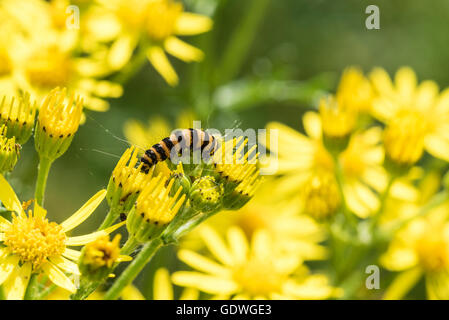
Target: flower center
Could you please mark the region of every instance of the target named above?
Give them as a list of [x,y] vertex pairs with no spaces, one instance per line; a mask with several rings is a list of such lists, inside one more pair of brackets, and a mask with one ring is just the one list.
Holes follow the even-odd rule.
[[66,86],[69,81],[72,67],[68,56],[55,47],[53,47],[36,54],[29,59],[29,63],[26,67],[26,74],[31,84],[38,87],[46,89],[52,89],[58,86]]
[[246,292],[254,296],[265,296],[273,292],[279,292],[286,277],[285,275],[278,272],[270,259],[262,261],[254,258],[244,264],[234,269],[234,280],[240,284],[244,292]]
[[31,262],[34,268],[38,268],[47,258],[60,255],[64,252],[66,236],[61,226],[53,222],[48,222],[47,219],[36,217],[14,217],[11,227],[5,231],[5,239],[4,244],[12,254],[19,256],[22,262]]
[[392,161],[402,165],[412,165],[420,159],[424,151],[424,139],[429,129],[429,123],[423,114],[415,111],[403,110],[394,117],[388,125],[384,133],[384,142],[386,154]]
[[309,179],[304,186],[303,192],[304,208],[305,213],[317,219],[323,219],[334,213],[340,205],[341,201],[337,183],[334,176],[332,174],[323,171],[314,173]]
[[163,41],[174,33],[175,27],[176,22],[183,10],[182,4],[169,0],[152,1],[148,7],[146,21],[146,29],[147,33],[152,40],[157,41]]

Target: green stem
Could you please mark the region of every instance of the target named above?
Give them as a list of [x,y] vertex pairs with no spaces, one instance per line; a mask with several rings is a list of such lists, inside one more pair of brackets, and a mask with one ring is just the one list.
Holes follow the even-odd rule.
[[0,300],[6,300],[6,298],[4,294],[3,288],[0,284]]
[[25,295],[24,300],[36,300],[38,295],[39,287],[39,282],[37,278],[38,277],[37,274],[32,274],[27,287]]
[[380,205],[377,211],[376,212],[373,216],[371,220],[370,228],[371,234],[373,233],[384,210],[386,205],[386,201],[389,195],[394,182],[396,180],[396,176],[391,176],[389,179],[387,186],[385,190],[380,199]]
[[252,0],[248,5],[244,12],[246,12],[246,16],[241,19],[241,23],[235,27],[226,51],[217,69],[216,75],[218,79],[217,84],[220,85],[233,79],[236,74],[238,73],[248,54],[256,34],[259,25],[266,13],[270,0]]
[[47,158],[41,157],[40,160],[38,167],[38,175],[36,183],[35,196],[36,202],[41,206],[43,206],[44,202],[44,197],[46,186],[49,171],[53,161]]
[[118,211],[111,208],[110,209],[104,220],[100,226],[98,230],[102,230],[107,228],[111,226],[117,220],[120,215],[120,211],[119,213]]
[[49,286],[42,291],[36,296],[36,300],[43,300],[54,291],[54,290],[58,288],[58,286],[54,284],[53,284]]
[[134,237],[130,237],[126,242],[122,248],[121,250],[121,254],[124,255],[129,255],[136,249],[139,244],[139,243]]
[[137,256],[128,266],[124,271],[118,278],[113,285],[107,292],[104,297],[104,300],[113,300],[117,299],[120,295],[123,289],[133,281],[151,259],[154,255],[163,245],[163,241],[159,238],[147,243],[143,247],[141,251]]

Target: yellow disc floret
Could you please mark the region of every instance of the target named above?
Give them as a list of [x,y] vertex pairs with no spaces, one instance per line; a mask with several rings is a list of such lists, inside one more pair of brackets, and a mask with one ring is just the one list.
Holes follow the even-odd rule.
[[61,226],[42,217],[33,217],[30,212],[29,216],[19,217],[13,217],[12,223],[11,227],[5,230],[5,237],[4,244],[10,252],[18,256],[23,263],[30,262],[35,269],[52,256],[60,256],[66,248],[65,244],[66,236]]

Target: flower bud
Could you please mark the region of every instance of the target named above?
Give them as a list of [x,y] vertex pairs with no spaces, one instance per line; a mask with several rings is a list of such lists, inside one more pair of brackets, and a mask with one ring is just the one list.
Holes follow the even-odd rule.
[[126,220],[126,224],[130,237],[134,238],[137,242],[142,243],[152,240],[160,236],[167,226],[173,219],[180,209],[184,202],[186,195],[181,195],[182,190],[181,186],[172,197],[170,193],[176,180],[172,180],[167,184],[161,173],[156,177],[152,178],[151,182],[145,187],[138,197],[135,205],[131,210]]
[[31,103],[29,94],[25,94],[22,98],[16,100],[13,96],[8,103],[6,97],[3,98],[0,104],[0,125],[4,125],[8,128],[6,137],[10,138],[15,137],[18,144],[22,145],[26,143],[31,136],[34,124],[36,109],[36,105]]
[[79,268],[83,276],[87,276],[92,280],[96,279],[101,280],[110,273],[111,269],[114,265],[116,263],[124,261],[130,261],[132,257],[120,255],[120,243],[121,235],[117,234],[111,242],[109,235],[99,238],[91,243],[87,244],[83,249],[79,262]]
[[16,164],[20,153],[20,145],[15,143],[15,136],[10,139],[6,137],[7,128],[3,125],[0,129],[0,173],[12,171]]
[[190,178],[184,173],[183,169],[183,165],[181,163],[177,165],[177,170],[171,173],[171,174],[167,181],[167,185],[171,180],[175,180],[174,181],[173,187],[170,193],[170,197],[171,195],[172,197],[181,186],[182,188],[181,194],[185,194],[187,196],[189,195],[191,184]]
[[191,206],[194,210],[208,214],[219,211],[222,207],[222,198],[224,193],[224,189],[222,185],[216,182],[214,178],[210,176],[205,176],[198,179],[193,183],[189,197]]
[[141,171],[142,163],[136,168],[138,150],[134,146],[126,150],[115,167],[110,178],[107,190],[106,198],[111,209],[118,216],[120,214],[127,214],[131,209],[135,203],[139,194],[151,180],[153,172],[146,174]]
[[82,113],[82,107],[83,103],[81,99],[73,94],[66,101],[66,88],[62,89],[56,88],[46,97],[40,109],[35,131],[35,146],[40,156],[51,160],[55,160],[63,154],[68,149],[79,126]]

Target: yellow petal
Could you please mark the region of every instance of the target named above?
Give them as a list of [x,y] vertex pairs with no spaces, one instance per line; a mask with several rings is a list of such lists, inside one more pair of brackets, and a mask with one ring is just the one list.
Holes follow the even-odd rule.
[[7,229],[11,226],[11,222],[4,218],[5,217],[0,216],[0,231],[3,231]]
[[208,273],[215,275],[219,275],[224,276],[229,275],[229,270],[220,265],[215,262],[192,251],[184,249],[180,249],[178,253],[178,258],[182,261],[196,270]]
[[72,274],[79,275],[80,275],[80,272],[77,264],[71,261],[60,256],[56,256],[58,257],[52,257],[49,259],[54,265],[60,269]]
[[9,256],[3,259],[0,259],[0,285],[8,279],[8,278],[14,270],[17,265],[18,267],[19,259],[17,256]]
[[54,283],[58,286],[63,288],[73,293],[77,290],[73,282],[57,267],[52,263],[50,262],[46,262],[48,263],[43,264],[41,268],[53,283]]
[[201,291],[212,294],[230,294],[234,293],[238,290],[238,286],[233,280],[212,276],[202,274],[197,272],[177,271],[172,276],[172,281],[177,285],[187,287],[195,288]]
[[167,269],[163,268],[159,268],[155,273],[154,279],[153,290],[153,299],[156,300],[172,300],[174,299],[173,292],[173,288],[171,282],[169,273]]
[[153,46],[147,50],[147,56],[150,62],[153,66],[166,81],[170,86],[175,86],[179,83],[179,79],[176,73],[164,52],[161,47]]
[[0,201],[3,203],[4,207],[10,211],[14,211],[20,215],[22,216],[24,215],[23,210],[21,204],[14,191],[10,185],[3,176],[3,175],[0,174]]
[[449,141],[445,139],[444,139],[440,136],[431,134],[433,135],[426,136],[425,139],[425,146],[427,151],[431,154],[437,158],[442,159],[446,161],[449,161]]
[[221,262],[225,265],[232,265],[233,261],[232,256],[225,244],[219,235],[215,230],[205,224],[204,226],[199,229],[200,235],[210,252],[214,255],[217,260]]
[[100,237],[105,236],[117,229],[126,223],[126,221],[117,224],[106,229],[94,232],[93,233],[81,236],[69,237],[66,241],[66,245],[69,246],[78,246],[87,244],[96,240]]
[[388,300],[400,300],[412,289],[422,276],[422,270],[417,267],[403,272],[396,276],[393,281],[386,290],[383,299]]
[[195,47],[190,45],[183,41],[175,37],[170,37],[165,40],[164,45],[165,50],[171,55],[180,59],[186,62],[201,61],[204,57],[203,52]]
[[213,25],[213,21],[209,17],[193,13],[183,12],[177,20],[175,27],[175,33],[179,35],[194,35],[210,31]]
[[406,101],[412,97],[414,92],[416,88],[417,81],[415,72],[410,68],[408,67],[402,67],[396,72],[395,79],[395,83],[399,92],[399,93],[402,98],[407,99]]
[[115,70],[119,70],[128,63],[131,57],[136,44],[134,38],[129,35],[124,35],[116,40],[112,45],[109,51],[108,60],[108,64]]
[[230,249],[232,253],[236,264],[245,262],[248,257],[248,242],[244,233],[242,229],[235,227],[231,227],[228,231],[227,235],[229,246],[230,244]]
[[145,298],[142,294],[136,287],[132,285],[127,285],[123,290],[121,294],[121,299],[124,300],[145,300]]
[[78,261],[79,257],[81,256],[81,252],[79,251],[68,248],[66,248],[62,255],[65,257],[74,261]]
[[195,289],[191,288],[187,288],[183,290],[179,299],[180,300],[198,300],[199,296],[199,291]]
[[76,212],[70,217],[68,219],[61,223],[64,232],[69,231],[76,227],[88,218],[95,210],[100,204],[103,200],[106,195],[106,190],[103,189],[98,192],[90,199]]
[[322,134],[322,128],[321,119],[319,115],[315,112],[306,112],[303,117],[303,121],[304,129],[308,136],[316,140],[321,140]]
[[3,285],[6,295],[7,300],[23,300],[24,296],[31,274],[31,270],[32,268],[30,263],[26,263],[20,267],[17,266],[14,271],[9,278]]

